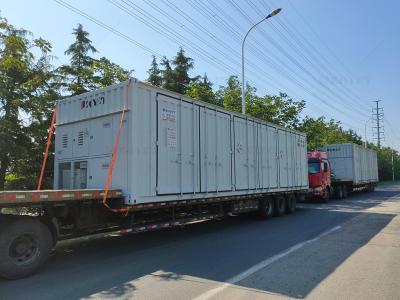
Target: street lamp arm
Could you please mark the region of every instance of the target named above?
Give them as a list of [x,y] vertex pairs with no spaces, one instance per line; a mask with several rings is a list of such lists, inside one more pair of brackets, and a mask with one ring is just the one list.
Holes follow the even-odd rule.
[[253,28],[254,28],[268,18],[264,18],[258,22],[251,27],[247,32],[242,42],[242,53],[243,51],[245,42],[247,38],[247,37]]
[[244,66],[244,48],[245,42],[250,32],[258,25],[264,21],[274,16],[280,12],[281,10],[281,8],[279,8],[273,11],[261,20],[252,26],[247,32],[242,42],[241,52],[242,64],[242,97],[241,102],[242,110],[242,114],[245,114],[245,85]]

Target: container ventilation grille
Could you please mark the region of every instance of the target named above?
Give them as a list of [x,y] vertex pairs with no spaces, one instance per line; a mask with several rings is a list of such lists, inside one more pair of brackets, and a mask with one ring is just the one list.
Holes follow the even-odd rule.
[[78,134],[78,145],[81,146],[83,145],[84,141],[84,132],[82,131],[81,130]]
[[62,148],[66,149],[67,147],[68,149],[68,136],[67,134],[63,134],[62,139]]

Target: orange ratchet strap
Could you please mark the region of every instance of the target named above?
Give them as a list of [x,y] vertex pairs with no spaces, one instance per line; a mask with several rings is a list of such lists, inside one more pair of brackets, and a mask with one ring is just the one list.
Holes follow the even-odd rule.
[[46,162],[47,160],[49,149],[51,143],[51,139],[54,129],[55,122],[56,118],[57,110],[57,105],[55,105],[53,112],[53,114],[49,131],[48,135],[46,148],[42,165],[40,176],[38,184],[37,191],[40,191],[44,174]]
[[129,81],[125,94],[125,103],[122,112],[121,118],[119,124],[118,130],[111,160],[109,167],[107,180],[104,192],[103,200],[102,203],[113,212],[123,212],[127,213],[129,209],[128,208],[128,207],[120,209],[114,209],[110,207],[107,203],[107,197],[111,181],[113,170],[115,164],[120,137],[122,127],[124,118],[125,112],[127,109],[127,105],[131,83],[131,79],[129,79]]

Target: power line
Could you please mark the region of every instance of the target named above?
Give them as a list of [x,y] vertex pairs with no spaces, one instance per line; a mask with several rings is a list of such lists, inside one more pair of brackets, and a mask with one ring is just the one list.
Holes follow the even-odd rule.
[[[321,81],[315,74],[300,63],[298,59],[291,55],[269,35],[265,32],[263,28],[261,28],[257,31],[267,40],[281,53],[288,59],[298,68],[307,75],[315,82],[322,87],[323,93],[328,97],[333,96],[333,99],[341,100],[344,105],[348,106],[347,102],[351,97],[344,98],[341,94],[336,92],[332,88]],[[252,19],[235,1],[231,0],[227,0],[232,6],[237,11],[241,14],[243,18],[247,20],[252,25]],[[305,57],[302,52],[298,50],[288,38],[279,31],[277,35],[284,38],[289,47],[293,49],[295,53],[299,53]],[[349,106],[349,108],[357,110],[355,107]],[[308,63],[312,65],[313,63],[308,59]],[[275,29],[274,25],[271,21],[271,26]],[[359,111],[360,114],[364,114],[363,112]]]
[[[54,0],[54,1],[67,8],[84,17],[98,25],[127,40],[131,42],[133,42],[131,38],[123,34],[117,30],[92,17],[78,9],[68,4],[61,0]],[[296,83],[301,87],[308,93],[312,95],[317,99],[324,103],[325,105],[329,106],[337,111],[339,110],[333,106],[328,102],[321,98],[311,89],[311,90],[307,88],[298,81]],[[124,7],[121,3],[117,3],[124,8],[125,8],[125,11],[128,10],[132,12],[126,5],[127,5],[135,9],[138,9],[142,14],[141,16],[143,21],[144,16],[148,18],[151,15],[147,13],[141,9],[130,1],[122,1],[125,5]],[[258,53],[258,61],[260,62],[264,62],[265,64],[265,59],[266,57],[262,53]],[[147,48],[146,50],[151,53],[157,56],[157,57],[161,57],[162,56],[151,49],[142,45],[139,43],[141,46]],[[198,53],[203,55],[203,59],[205,58],[204,56],[206,56],[206,58],[210,58],[210,55],[208,52],[203,49],[198,48],[197,45],[194,44],[197,48],[205,51],[202,53]],[[164,23],[159,20],[158,21],[158,29],[159,29],[161,25],[161,28],[165,28]],[[272,81],[275,79],[270,76],[264,71],[265,72],[261,72]],[[212,48],[214,50],[222,55],[222,54],[225,54],[218,49],[214,47]],[[263,69],[259,67],[259,64],[254,64],[250,62],[249,63],[254,66],[255,65],[258,70]],[[225,70],[229,68],[231,72],[233,70],[230,66],[225,64]],[[205,42],[203,38],[200,38],[195,36],[197,39],[204,43]],[[295,81],[297,79],[292,76],[288,76],[286,77],[290,78]],[[193,44],[191,40],[186,39],[185,42]],[[237,37],[241,38],[242,37],[238,36],[237,31],[233,30]],[[228,30],[231,28],[226,26],[223,30]],[[232,52],[232,48],[230,47],[229,51],[227,52],[231,53]],[[216,60],[214,56],[211,56],[211,60],[212,59]],[[230,56],[229,55],[225,55],[225,59]],[[252,72],[256,75],[257,73],[262,73],[260,72]],[[165,34],[165,32],[161,31],[160,34]],[[178,40],[177,43],[179,44],[182,42]],[[194,32],[190,29],[191,33],[192,31],[192,37]],[[257,77],[262,79],[264,79],[258,75]],[[314,106],[319,109],[320,109],[319,106]],[[354,117],[349,115],[350,119]],[[214,40],[218,40],[214,36]],[[212,63],[215,67],[215,63],[212,62]],[[275,68],[277,68],[277,66],[275,63]],[[217,65],[221,68],[220,64]],[[345,124],[347,123],[343,122],[341,123]],[[150,2],[152,1],[148,1],[146,2]],[[221,44],[220,42],[219,40],[219,44]],[[137,43],[139,42],[134,41]],[[348,126],[351,127],[351,125]],[[154,2],[153,5],[154,7]],[[219,62],[221,61],[220,59]]]
[[[304,35],[293,26],[291,24],[289,18],[284,21],[278,18],[277,22],[280,26],[290,37],[288,40],[289,42],[294,41],[294,43],[298,45],[299,49],[302,50],[312,58],[310,60],[307,55],[303,55],[308,63],[313,66],[316,71],[320,73],[323,77],[325,73],[329,75],[332,79],[336,77],[334,73],[332,72],[333,68],[331,64],[326,60],[324,55],[310,42],[308,40]],[[352,95],[352,99],[360,105],[364,107],[369,110],[371,106],[367,104],[353,91],[345,85],[340,85],[339,83],[338,87],[340,87],[342,91],[344,91]],[[271,7],[266,4],[266,0],[264,0],[264,6],[271,11]],[[248,2],[253,8],[257,8],[256,7],[252,0]],[[282,33],[274,24],[273,26],[281,33]],[[281,18],[285,18],[284,14]],[[315,65],[314,60],[316,63]]]
[[[235,25],[237,29],[231,31],[237,33],[243,30],[237,25],[236,20],[219,8],[215,2],[209,2],[213,7],[208,17],[212,20],[213,18],[217,19],[217,18],[221,19],[221,15],[225,17],[230,21],[224,23],[221,27],[229,26],[225,24]],[[349,114],[347,110],[346,112],[328,102],[323,100],[312,92],[308,91],[308,93],[313,95],[317,99],[324,103],[324,104],[337,111],[342,115],[347,115],[352,120],[354,120],[354,116]],[[258,51],[264,58],[269,56],[264,54],[269,51],[264,45],[252,44],[252,48],[254,47],[256,51]],[[269,55],[274,56],[274,60],[278,61],[282,65],[287,69],[296,74],[295,77],[300,78],[304,80],[304,77],[300,75],[289,67],[281,60],[272,54]],[[205,14],[201,10],[201,5],[204,5],[200,2],[196,2],[196,5],[193,4],[191,0],[187,0],[198,12]],[[267,62],[270,64],[276,69],[279,70],[279,73],[283,73],[282,68],[276,67],[276,63],[273,63],[273,59],[272,62]],[[319,90],[319,92],[326,95],[326,91],[317,89],[319,87],[313,87],[312,90]],[[259,46],[260,46],[267,51],[259,51]],[[299,85],[299,81],[295,83]],[[357,122],[362,123],[361,120]],[[216,10],[219,13],[215,13]],[[251,40],[248,42],[252,43]],[[302,87],[304,90],[304,85]],[[354,109],[352,109],[348,111],[351,111]]]
[[[352,79],[354,76],[352,73],[339,57],[317,33],[307,20],[293,4],[290,0],[288,0],[289,5],[290,5],[301,20],[309,29],[319,41],[330,53],[335,59],[342,67],[342,68]],[[365,95],[361,95],[364,99],[365,99],[369,98]],[[327,61],[325,57],[323,58]],[[370,108],[372,107],[368,105]]]
[[61,5],[66,8],[90,21],[112,33],[122,38],[138,47],[147,52],[160,58],[162,57],[161,54],[160,54],[153,50],[147,47],[128,36],[124,34],[110,26],[95,18],[89,15],[75,7],[67,3],[62,0],[52,0],[55,2]]

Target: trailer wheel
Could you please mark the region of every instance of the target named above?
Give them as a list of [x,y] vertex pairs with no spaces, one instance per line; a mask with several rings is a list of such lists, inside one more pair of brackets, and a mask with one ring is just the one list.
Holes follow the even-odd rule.
[[348,196],[348,189],[346,185],[342,185],[343,197],[343,198],[347,198]]
[[275,200],[266,198],[267,199],[261,199],[259,203],[259,212],[262,219],[268,219],[272,217],[274,213],[274,201]]
[[335,187],[336,195],[337,199],[343,199],[343,187],[340,185],[339,185]]
[[286,212],[290,214],[295,212],[296,210],[296,199],[295,195],[291,194],[287,197],[286,202]]
[[275,200],[275,216],[281,216],[285,214],[286,210],[286,199],[283,197],[277,197]]
[[33,273],[43,265],[49,255],[53,243],[51,233],[47,226],[35,218],[27,217],[13,217],[8,224],[0,228],[0,276],[7,279],[16,279],[24,277]]
[[367,191],[370,192],[374,192],[375,190],[375,185],[372,183],[368,185]]

